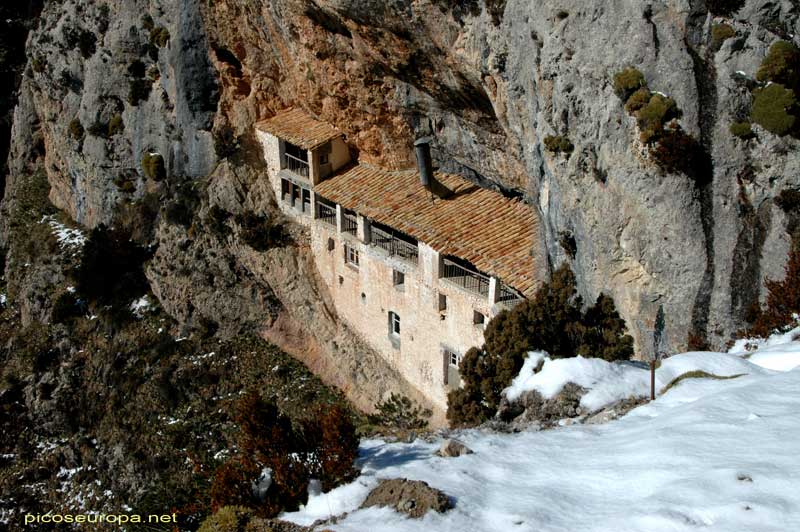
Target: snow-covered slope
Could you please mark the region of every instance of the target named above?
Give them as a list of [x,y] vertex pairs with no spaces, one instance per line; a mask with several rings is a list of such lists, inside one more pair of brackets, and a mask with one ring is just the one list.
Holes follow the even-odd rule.
[[[350,515],[328,528],[338,531],[542,531],[605,531],[648,532],[705,530],[782,532],[800,530],[800,368],[781,373],[759,368],[739,358],[746,375],[730,380],[687,379],[654,401],[607,425],[575,425],[554,430],[506,435],[468,429],[457,436],[476,453],[456,458],[441,458],[434,455],[439,443],[387,444],[376,440],[362,442],[362,474],[356,481],[326,494],[312,496],[305,510],[282,517],[304,524],[349,510]],[[457,505],[447,514],[428,513],[422,520],[409,519],[387,508],[356,509],[378,479],[398,477],[423,480],[453,497]],[[714,365],[726,354],[695,353],[680,355],[685,361],[705,357]],[[800,352],[798,342],[783,343],[784,359]]]

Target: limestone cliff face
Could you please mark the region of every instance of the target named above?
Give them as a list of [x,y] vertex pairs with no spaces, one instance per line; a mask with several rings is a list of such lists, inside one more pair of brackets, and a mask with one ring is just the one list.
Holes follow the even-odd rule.
[[[729,133],[729,123],[741,118],[749,103],[748,85],[772,41],[797,34],[800,12],[793,2],[747,1],[735,15],[723,19],[737,32],[717,50],[712,44],[711,27],[724,20],[709,14],[703,2],[670,0],[644,3],[632,0],[540,2],[449,2],[445,0],[382,2],[337,0],[216,2],[203,15],[218,58],[236,56],[235,68],[222,68],[224,85],[238,88],[224,93],[220,106],[238,126],[289,104],[306,107],[345,130],[362,158],[386,166],[412,165],[409,147],[414,135],[434,134],[438,164],[523,196],[540,210],[551,264],[571,259],[584,297],[593,298],[603,291],[612,294],[645,354],[650,348],[653,322],[659,305],[665,306],[669,347],[684,348],[689,330],[719,347],[742,323],[746,308],[759,298],[763,276],[780,277],[788,246],[785,215],[771,201],[781,190],[799,185],[797,142],[760,131],[758,141],[742,142]],[[681,125],[703,143],[714,164],[707,185],[698,187],[683,174],[668,174],[658,169],[640,144],[635,121],[626,115],[610,84],[614,73],[631,64],[642,70],[651,89],[673,96],[682,112]],[[566,134],[576,146],[570,157],[550,154],[542,146],[544,136]],[[574,260],[558,245],[561,232],[572,232],[578,244]]]
[[[300,105],[341,128],[361,159],[395,169],[412,165],[411,141],[416,135],[434,135],[437,164],[526,199],[540,212],[550,264],[570,260],[586,299],[605,292],[613,296],[643,352],[649,351],[651,330],[658,306],[665,306],[668,346],[683,349],[690,330],[719,346],[741,325],[746,308],[760,296],[763,276],[780,277],[788,246],[785,215],[771,201],[781,190],[800,186],[798,142],[759,131],[758,140],[738,141],[727,128],[749,104],[748,84],[772,41],[800,33],[800,13],[795,3],[749,0],[728,22],[737,32],[717,50],[711,44],[712,17],[702,1],[668,0],[645,3],[633,0],[585,1],[315,0],[123,1],[111,3],[69,0],[48,4],[28,44],[29,67],[20,91],[7,190],[14,191],[14,177],[42,153],[54,204],[87,227],[112,220],[118,205],[153,191],[168,201],[172,189],[145,176],[140,162],[144,153],[162,154],[169,174],[201,182],[205,196],[199,218],[214,204],[235,215],[245,209],[274,215],[274,199],[261,182],[257,153],[250,151],[236,165],[219,163],[213,139],[229,127],[247,148],[252,123],[290,105]],[[311,315],[292,306],[311,304],[321,288],[307,285],[302,304],[275,286],[286,274],[278,264],[303,264],[301,247],[292,258],[267,265],[242,255],[234,242],[197,234],[206,226],[194,223],[192,231],[163,223],[157,232],[159,249],[147,274],[164,307],[183,321],[218,315],[222,328],[274,327],[281,313],[298,318],[324,314],[320,296]],[[639,143],[637,127],[611,89],[612,74],[631,64],[642,70],[651,89],[673,96],[682,111],[681,125],[704,144],[714,163],[707,185],[698,187],[684,175],[661,172]],[[550,134],[567,135],[576,147],[570,156],[547,153],[541,141]],[[335,357],[337,328],[325,326],[313,342]],[[558,245],[561,233],[571,232],[578,245],[573,259]],[[112,133],[108,126],[118,115],[125,127]],[[86,132],[75,133],[75,119]],[[177,257],[188,263],[175,269]]]

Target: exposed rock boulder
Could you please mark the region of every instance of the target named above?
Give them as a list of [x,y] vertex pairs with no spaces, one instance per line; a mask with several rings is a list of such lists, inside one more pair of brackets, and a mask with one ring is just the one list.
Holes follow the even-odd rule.
[[602,424],[613,420],[623,416],[633,409],[649,401],[646,397],[630,397],[607,406],[600,410],[589,415],[584,421],[585,424]]
[[423,481],[413,481],[405,479],[390,479],[381,481],[377,487],[371,491],[366,500],[362,503],[361,508],[377,506],[388,506],[413,518],[421,517],[430,510],[442,513],[452,508],[452,504],[449,498],[441,491],[431,487]]
[[551,425],[562,419],[577,417],[585,413],[580,405],[580,400],[587,390],[579,385],[572,383],[567,383],[557,395],[550,399],[545,399],[536,389],[524,393],[516,400],[510,403],[504,396],[498,409],[497,417],[502,420],[508,422],[512,421],[516,424],[524,424],[539,423],[543,425]]
[[441,448],[437,452],[438,455],[444,457],[455,457],[473,454],[473,451],[461,442],[454,439],[447,439],[442,442]]

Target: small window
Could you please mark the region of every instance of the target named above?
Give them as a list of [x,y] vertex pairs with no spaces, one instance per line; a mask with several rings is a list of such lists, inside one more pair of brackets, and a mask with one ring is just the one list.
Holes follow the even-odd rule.
[[473,323],[476,325],[484,325],[485,323],[485,315],[477,311],[473,311]]
[[321,165],[328,164],[329,162],[329,155],[326,153],[321,153],[319,156],[319,164]]
[[403,288],[405,276],[403,272],[397,270],[393,270],[393,285],[397,288]]
[[444,293],[439,293],[438,300],[438,309],[440,312],[448,310],[447,309],[447,297]]
[[296,185],[297,184],[292,184],[291,187],[292,191],[291,198],[291,205],[296,208],[301,208],[301,194],[302,188]]
[[459,354],[452,351],[447,350],[448,360],[449,358],[449,364],[450,366],[458,368],[458,367],[460,363],[460,358],[461,358]]
[[291,183],[285,179],[281,179],[281,201],[286,202],[286,203],[290,202],[291,194]]
[[359,265],[359,253],[357,249],[345,243],[344,249],[344,253],[345,263],[353,266],[357,268]]
[[457,389],[460,385],[459,365],[461,361],[461,355],[455,351],[444,347],[443,351],[445,368],[444,369],[443,382],[450,390]]
[[394,312],[390,311],[389,314],[389,331],[390,335],[394,336],[399,337],[400,333],[400,318],[398,314]]
[[333,251],[335,248],[335,242],[333,238],[328,238],[327,247],[328,251]]

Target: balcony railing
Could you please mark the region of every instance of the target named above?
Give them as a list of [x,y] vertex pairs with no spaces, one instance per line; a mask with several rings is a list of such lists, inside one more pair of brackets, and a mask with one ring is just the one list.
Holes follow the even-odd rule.
[[307,161],[284,152],[283,164],[282,168],[287,169],[298,175],[308,178],[309,176],[309,165]]
[[335,227],[336,225],[336,208],[317,200],[317,219],[323,222],[331,225]]
[[342,232],[349,233],[355,235],[357,232],[357,218],[355,214],[342,212]]
[[466,268],[448,259],[443,259],[443,269],[441,277],[452,283],[482,296],[488,296],[489,290],[490,278],[484,275]]
[[395,256],[401,259],[414,264],[418,263],[418,246],[415,244],[402,239],[391,233],[372,225],[370,232],[371,232],[370,244],[387,251],[391,256]]
[[514,289],[503,283],[500,283],[497,298],[497,302],[504,302],[509,303],[521,300],[524,298],[519,292]]

